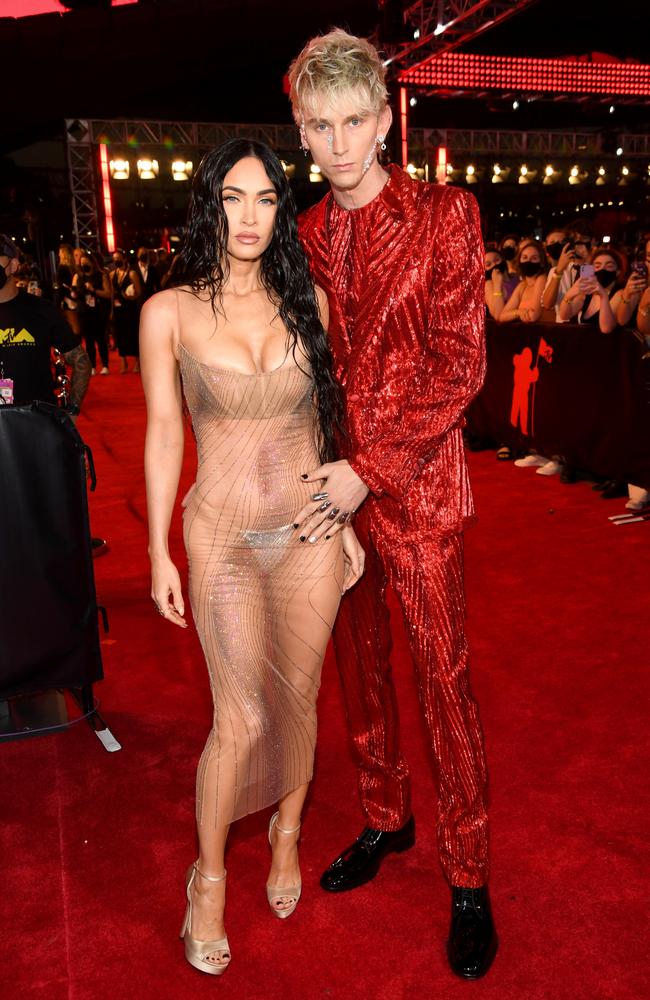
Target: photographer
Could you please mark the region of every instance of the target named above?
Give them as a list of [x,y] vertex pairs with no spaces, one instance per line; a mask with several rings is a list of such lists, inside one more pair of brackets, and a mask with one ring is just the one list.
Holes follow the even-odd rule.
[[[560,305],[574,283],[578,279],[580,272],[580,266],[587,263],[591,252],[592,240],[592,233],[589,224],[583,220],[576,220],[566,234],[566,240],[555,265],[550,271],[542,297],[542,310],[546,312],[555,311],[556,322],[567,322],[560,316]],[[551,236],[556,237],[554,233],[549,235],[549,242]],[[553,247],[555,256],[557,250]]]
[[88,386],[91,366],[88,356],[57,307],[46,300],[19,290],[15,276],[19,269],[18,252],[13,242],[5,234],[0,234],[0,367],[1,377],[12,382],[4,401],[20,405],[29,405],[34,399],[56,404],[51,361],[51,349],[55,347],[64,354],[64,358],[73,368],[68,409],[74,417],[78,414]]

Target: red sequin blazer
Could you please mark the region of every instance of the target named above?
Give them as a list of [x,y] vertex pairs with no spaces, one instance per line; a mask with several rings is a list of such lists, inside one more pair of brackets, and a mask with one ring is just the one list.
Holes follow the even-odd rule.
[[344,390],[349,438],[346,457],[377,499],[382,522],[390,521],[403,537],[428,530],[443,534],[458,531],[474,512],[462,441],[463,412],[481,387],[485,369],[484,326],[484,262],[479,213],[475,199],[462,189],[414,181],[397,166],[391,166],[389,181],[372,203],[352,212],[340,208],[330,194],[300,216],[300,234],[316,281],[327,293],[330,310],[329,334],[335,362],[335,373]]

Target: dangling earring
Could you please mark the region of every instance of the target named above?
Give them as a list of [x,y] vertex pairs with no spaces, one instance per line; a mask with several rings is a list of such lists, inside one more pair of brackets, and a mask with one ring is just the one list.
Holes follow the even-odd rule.
[[372,164],[375,157],[375,150],[374,145],[363,162],[363,173],[367,172]]
[[376,142],[379,148],[383,151],[385,151],[387,147],[385,141],[385,135],[377,135]]
[[299,125],[300,143],[300,147],[304,154],[307,158],[309,151],[309,147],[307,142],[306,135],[304,127],[304,121]]

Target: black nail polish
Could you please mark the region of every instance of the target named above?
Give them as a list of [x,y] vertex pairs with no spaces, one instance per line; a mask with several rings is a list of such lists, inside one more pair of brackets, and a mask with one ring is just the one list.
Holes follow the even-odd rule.
[[299,539],[301,542],[305,542],[306,540],[306,536],[302,535],[301,535]]
[[308,474],[301,474],[301,478],[303,479],[307,479],[308,478]]
[[299,523],[293,523],[292,527],[294,528],[292,529],[297,529],[299,525],[297,524]]
[[331,536],[330,535],[326,535],[325,538],[325,540],[329,540]]

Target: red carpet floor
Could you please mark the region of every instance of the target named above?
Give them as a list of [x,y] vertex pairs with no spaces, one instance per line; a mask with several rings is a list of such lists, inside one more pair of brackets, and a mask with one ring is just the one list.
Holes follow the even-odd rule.
[[[438,866],[433,833],[435,800],[400,622],[395,621],[397,681],[401,690],[404,741],[412,766],[418,841],[412,852],[387,860],[378,879],[354,893],[330,898],[316,885],[321,868],[360,830],[361,823],[333,661],[326,660],[320,708],[320,738],[316,775],[300,847],[305,891],[296,915],[285,923],[271,918],[263,890],[269,861],[263,814],[238,823],[230,841],[227,925],[234,960],[222,980],[205,977],[185,964],[177,935],[183,912],[183,872],[194,856],[193,773],[210,724],[209,688],[196,635],[162,623],[149,598],[142,460],[144,409],[138,377],[113,375],[93,380],[79,428],[93,448],[99,479],[91,510],[94,533],[109,538],[112,551],[96,562],[98,594],[110,613],[111,633],[102,641],[106,679],[97,689],[103,714],[124,750],[109,755],[84,723],[64,733],[1,745],[3,874],[0,994],[6,1000],[186,1000],[218,995],[243,1000],[278,997],[300,1000],[378,1000],[477,997],[493,1000],[634,1000],[647,995],[647,840],[647,732],[643,709],[648,663],[650,523],[617,529],[606,520],[624,504],[604,501],[584,484],[569,486],[496,462],[492,452],[470,457],[481,522],[467,535],[467,582],[474,688],[481,704],[491,776],[492,896],[502,947],[489,977],[475,984],[456,981],[443,958],[449,896]],[[184,564],[177,523],[174,550]],[[189,455],[183,483],[191,483],[192,461]]]

